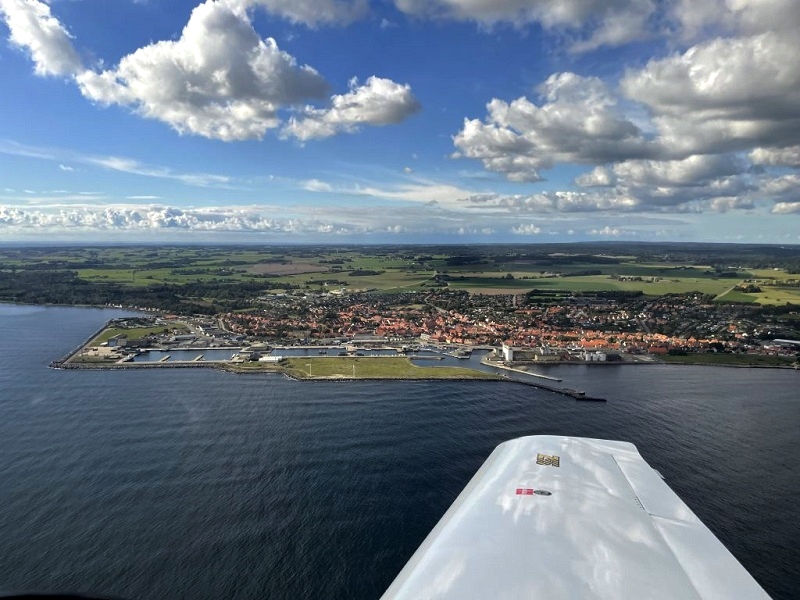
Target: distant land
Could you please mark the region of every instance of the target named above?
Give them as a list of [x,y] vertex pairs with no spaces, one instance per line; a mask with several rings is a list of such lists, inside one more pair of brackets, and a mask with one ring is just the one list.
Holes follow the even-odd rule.
[[[195,246],[0,247],[0,302],[128,307],[155,313],[171,325],[144,323],[160,330],[160,337],[118,332],[129,352],[140,345],[157,344],[175,347],[214,347],[227,339],[239,345],[266,344],[322,346],[371,342],[396,347],[424,343],[456,348],[490,347],[507,364],[562,362],[603,363],[641,361],[641,356],[679,362],[749,366],[796,366],[800,335],[800,246],[705,244],[582,243],[560,244],[457,246]],[[217,337],[196,323],[204,319],[213,324]],[[183,335],[172,324],[182,320],[187,328]]]

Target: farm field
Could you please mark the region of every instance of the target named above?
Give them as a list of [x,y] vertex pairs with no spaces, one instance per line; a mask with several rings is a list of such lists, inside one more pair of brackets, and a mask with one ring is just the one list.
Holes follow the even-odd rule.
[[[768,267],[769,250],[762,250],[748,267],[747,253],[737,246],[721,249],[715,246],[692,255],[693,248],[680,245],[581,244],[471,247],[377,246],[250,246],[160,247],[150,246],[41,248],[0,248],[0,300],[69,303],[165,305],[194,312],[211,310],[224,300],[232,310],[246,308],[248,299],[269,294],[334,291],[386,293],[459,289],[474,294],[524,294],[534,290],[574,293],[607,292],[640,292],[648,297],[693,292],[715,296],[718,302],[757,303],[768,305],[800,303],[800,288],[789,285],[800,264],[784,261]],[[757,293],[746,293],[735,286],[751,282],[762,289]]]

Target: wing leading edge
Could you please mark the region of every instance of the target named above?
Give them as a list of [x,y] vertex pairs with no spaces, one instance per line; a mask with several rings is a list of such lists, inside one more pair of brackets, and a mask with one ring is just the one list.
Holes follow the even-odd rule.
[[570,598],[593,599],[769,599],[768,595],[711,532],[649,466],[631,443],[559,436],[532,436],[507,441],[496,448],[387,590],[382,599],[471,599]]

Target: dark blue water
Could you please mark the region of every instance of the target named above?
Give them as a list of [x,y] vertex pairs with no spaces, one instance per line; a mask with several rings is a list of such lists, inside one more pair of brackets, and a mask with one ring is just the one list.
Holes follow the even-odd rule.
[[115,313],[99,310],[0,306],[0,589],[78,591],[145,599],[178,598],[374,599],[379,596],[496,444],[515,436],[544,433],[630,440],[775,598],[800,598],[800,524],[795,503],[800,495],[800,371],[657,366],[561,367],[547,370],[567,384],[610,399],[607,404],[578,402],[513,383],[299,383],[268,375],[236,375],[204,369],[107,372],[48,370],[47,362],[68,352]]

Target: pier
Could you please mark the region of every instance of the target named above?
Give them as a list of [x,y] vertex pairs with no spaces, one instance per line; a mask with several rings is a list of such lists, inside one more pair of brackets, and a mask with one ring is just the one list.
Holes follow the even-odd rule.
[[606,402],[606,398],[595,397],[587,395],[585,391],[548,385],[543,383],[514,379],[515,382],[532,387],[548,391],[569,397],[581,401],[585,401]]
[[[606,399],[587,395],[585,391],[571,388],[561,387],[535,381],[519,379],[514,378],[512,381],[525,385],[566,396],[581,401],[588,401],[605,402]],[[534,373],[500,364],[494,364],[488,361],[484,357],[481,362],[482,365],[498,368],[528,376],[558,382],[563,380],[559,378],[556,378]]]

